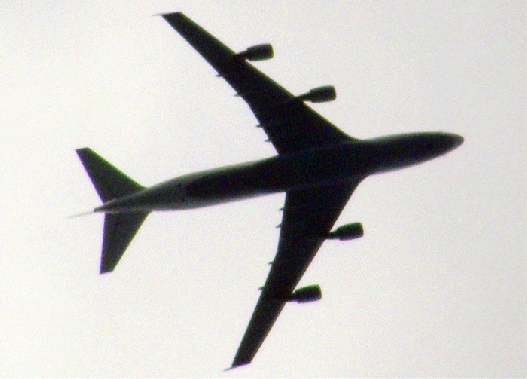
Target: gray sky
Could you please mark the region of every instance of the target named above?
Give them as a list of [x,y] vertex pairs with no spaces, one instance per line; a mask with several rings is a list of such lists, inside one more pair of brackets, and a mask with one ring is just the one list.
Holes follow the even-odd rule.
[[[525,1],[272,1],[163,1],[58,2],[36,1],[5,1],[0,6],[0,197],[3,216],[0,220],[0,376],[93,377],[124,376],[290,376],[294,377],[405,376],[526,376],[526,120]],[[325,242],[300,284],[320,283],[325,297],[318,304],[287,305],[251,366],[225,373],[243,336],[276,249],[284,195],[276,195],[199,210],[151,214],[112,275],[98,275],[103,216],[67,217],[99,205],[98,198],[73,149],[89,146],[145,186],[198,170],[267,157],[275,153],[248,108],[189,45],[156,14],[181,10],[237,51],[264,41],[274,43],[275,59],[255,65],[295,94],[320,85],[335,84],[338,100],[312,107],[349,134],[361,138],[416,131],[447,131],[465,136],[464,146],[441,158],[403,171],[368,178],[358,188],[336,225],[362,221],[366,236],[350,243]]]

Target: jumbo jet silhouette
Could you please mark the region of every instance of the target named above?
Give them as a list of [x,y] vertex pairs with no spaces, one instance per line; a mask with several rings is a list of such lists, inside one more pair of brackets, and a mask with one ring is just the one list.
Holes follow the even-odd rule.
[[76,150],[104,204],[93,211],[105,213],[103,244],[100,272],[105,273],[113,270],[142,223],[150,211],[191,209],[280,192],[286,193],[278,250],[250,322],[230,368],[250,363],[269,332],[285,304],[290,301],[303,302],[315,301],[321,298],[321,291],[318,285],[296,289],[297,284],[325,239],[332,238],[347,240],[363,236],[362,224],[349,224],[332,231],[332,227],[357,185],[367,176],[408,167],[440,156],[459,146],[464,139],[457,135],[438,132],[416,133],[362,140],[348,136],[306,105],[305,101],[318,102],[330,101],[336,97],[334,87],[328,86],[317,88],[299,96],[294,96],[246,62],[273,58],[273,50],[270,44],[254,46],[237,54],[181,13],[163,14],[165,20],[202,55],[248,104],[279,155],[265,159],[186,175],[146,188],[129,178],[91,150],[87,148]]

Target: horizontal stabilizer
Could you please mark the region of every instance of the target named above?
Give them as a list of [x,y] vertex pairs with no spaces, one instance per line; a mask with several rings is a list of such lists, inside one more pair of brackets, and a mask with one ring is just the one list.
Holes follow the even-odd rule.
[[102,201],[106,202],[111,200],[129,195],[144,188],[112,165],[89,148],[76,149],[76,151],[93,184]]
[[105,214],[103,241],[103,249],[101,259],[100,274],[113,271],[123,254],[148,214],[148,212],[127,212],[125,213],[109,213]]
[[[142,224],[149,212],[136,212],[112,213],[106,213],[104,223],[103,244],[100,270],[100,274],[113,271],[126,249]],[[102,201],[105,202],[127,196],[144,188],[112,165],[89,148],[83,148],[76,151]]]

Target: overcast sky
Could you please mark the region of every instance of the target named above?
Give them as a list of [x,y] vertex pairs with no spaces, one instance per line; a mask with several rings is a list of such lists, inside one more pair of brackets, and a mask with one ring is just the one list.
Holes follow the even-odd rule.
[[[0,210],[0,376],[92,377],[199,376],[384,377],[429,376],[525,377],[527,373],[526,248],[526,18],[524,1],[257,1],[52,1],[4,1],[0,6]],[[325,242],[300,284],[321,284],[323,300],[305,305],[288,304],[250,366],[227,372],[245,330],[276,251],[284,195],[275,195],[198,210],[151,214],[112,274],[99,276],[103,215],[66,218],[99,205],[98,197],[74,150],[88,145],[140,183],[148,185],[194,171],[272,156],[275,152],[246,105],[213,70],[158,14],[180,10],[237,51],[254,44],[272,42],[276,58],[255,65],[283,86],[298,95],[318,85],[335,84],[337,101],[312,107],[348,134],[360,138],[415,131],[444,131],[463,135],[465,144],[445,156],[413,168],[368,178],[358,187],[336,225],[362,221],[366,233],[360,241]]]

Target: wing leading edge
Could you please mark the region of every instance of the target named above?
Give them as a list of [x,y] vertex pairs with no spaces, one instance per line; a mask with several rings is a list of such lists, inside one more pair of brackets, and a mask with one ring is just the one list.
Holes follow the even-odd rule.
[[342,142],[351,138],[271,79],[259,71],[212,35],[181,13],[162,14],[162,16],[194,49],[198,51],[209,64],[234,88],[238,95],[245,100],[276,149],[280,154],[312,148],[331,143]]
[[232,368],[250,363],[269,332],[285,304],[336,221],[359,181],[354,181],[337,184],[287,192],[277,254],[272,264],[270,272],[244,336],[232,364]]

